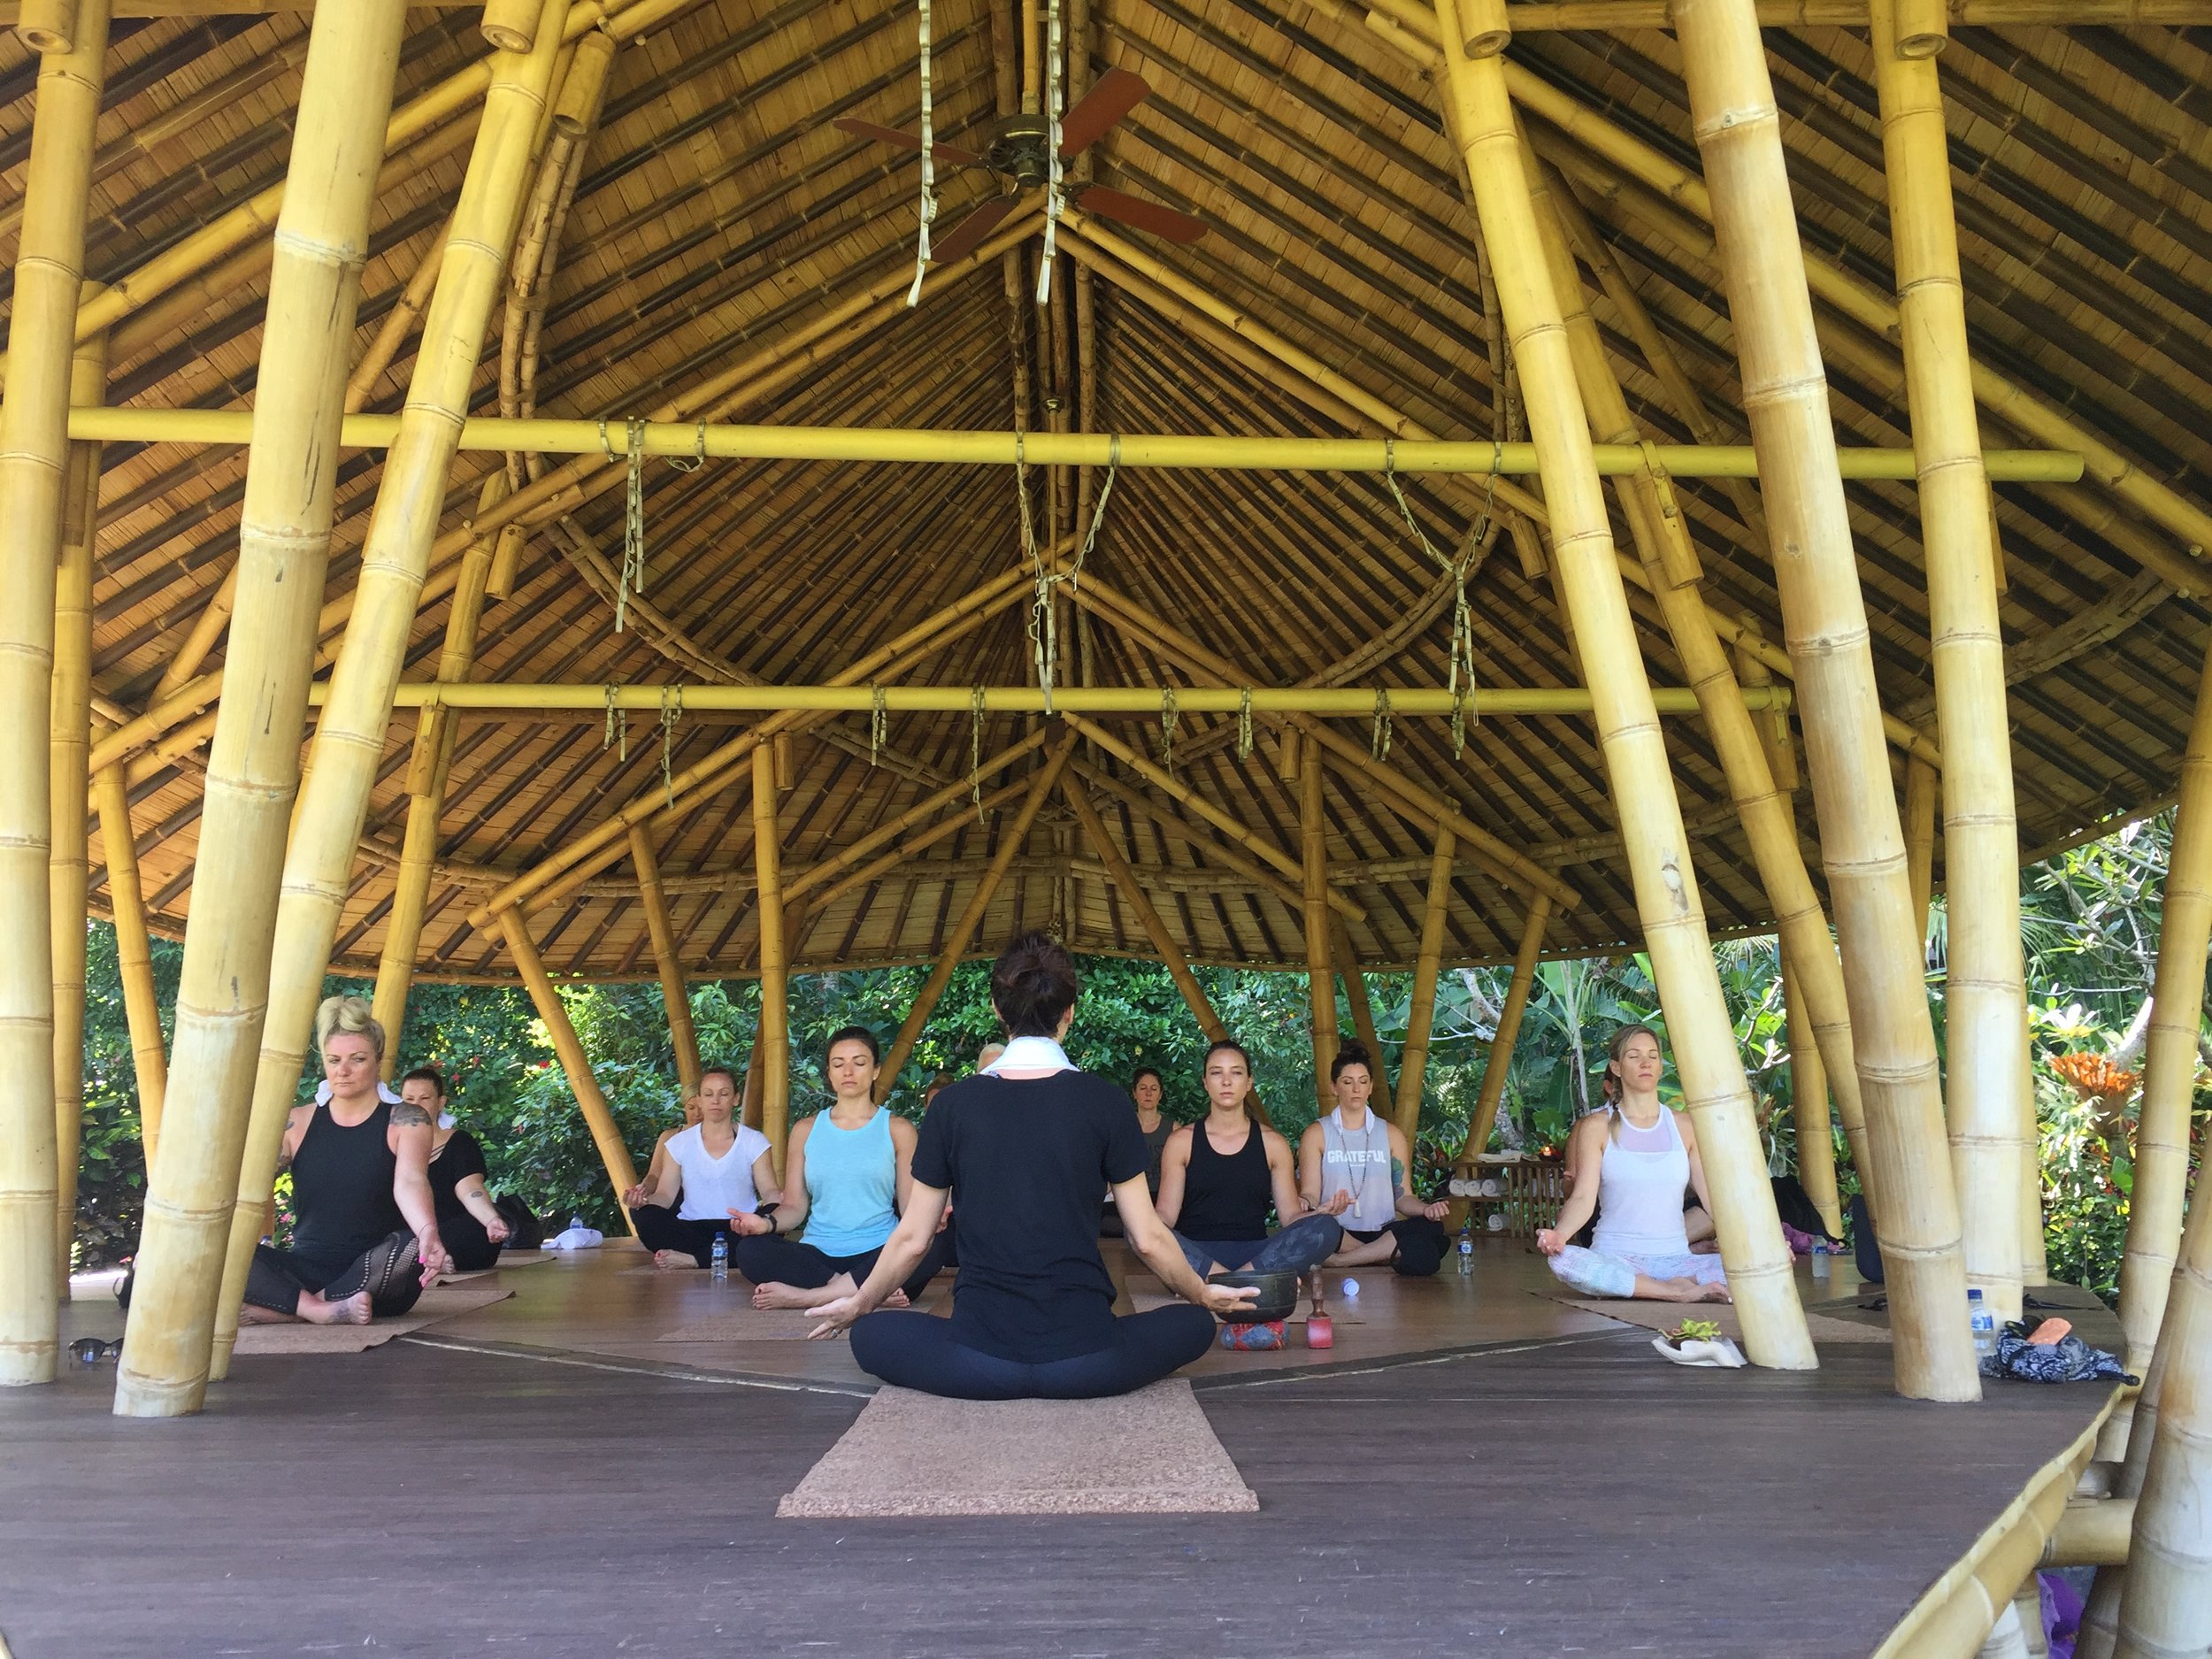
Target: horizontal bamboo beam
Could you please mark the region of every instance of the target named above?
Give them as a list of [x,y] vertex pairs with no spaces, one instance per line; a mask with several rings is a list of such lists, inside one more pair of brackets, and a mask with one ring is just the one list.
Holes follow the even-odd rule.
[[[1104,466],[1533,476],[1538,469],[1532,444],[1475,442],[959,430],[657,422],[641,426],[641,448],[647,456],[693,458]],[[250,439],[252,411],[90,406],[71,411],[69,436],[81,442],[243,445]],[[618,421],[485,417],[465,422],[461,449],[626,457],[628,430]],[[1655,445],[1653,453],[1667,475],[1686,478],[1756,478],[1758,462],[1750,445]],[[1985,450],[1988,476],[1998,481],[2072,483],[2085,473],[2082,457],[2062,450]],[[1845,479],[1913,482],[1915,459],[1909,447],[1843,449]],[[387,448],[399,429],[399,415],[348,415],[341,442],[354,449]],[[1595,445],[1599,472],[1610,477],[1642,474],[1649,462],[1639,445]]]
[[[1291,687],[1268,688],[1056,687],[1048,694],[1036,687],[688,685],[457,682],[403,682],[396,688],[395,707],[527,713],[568,712],[601,719],[608,710],[682,713],[787,711],[868,712],[879,705],[889,712],[972,713],[979,692],[986,712],[1158,715],[1170,705],[1182,714],[1302,713],[1371,720],[1380,707],[1376,688]],[[1591,693],[1579,687],[1484,687],[1466,693],[1463,710],[1468,717],[1586,715],[1592,710]],[[1389,717],[1448,717],[1454,712],[1455,696],[1441,688],[1387,688]],[[1787,687],[1745,687],[1741,694],[1747,710],[1787,709],[1793,695]],[[1662,713],[1695,714],[1695,693],[1687,687],[1655,687]],[[311,687],[310,704],[319,707],[327,690],[325,681]]]
[[[2016,25],[2065,27],[2158,26],[2185,27],[2212,24],[2211,0],[1951,0],[1947,9],[1955,26],[1989,27]],[[1566,0],[1559,4],[1510,4],[1504,10],[1515,34],[1671,28],[1667,0]],[[112,15],[118,19],[282,15],[311,12],[315,0],[115,0]],[[1867,27],[1866,0],[1759,0],[1758,20],[1764,27]],[[419,10],[465,10],[481,4],[481,0],[413,0]],[[0,27],[13,27],[21,12],[21,0],[0,0]]]

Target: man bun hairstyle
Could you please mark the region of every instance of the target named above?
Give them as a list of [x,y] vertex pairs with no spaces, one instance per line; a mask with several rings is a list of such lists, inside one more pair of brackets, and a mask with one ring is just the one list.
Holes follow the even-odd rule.
[[386,1041],[384,1027],[373,1017],[369,1001],[354,995],[335,995],[325,998],[318,1007],[315,1021],[315,1036],[319,1050],[326,1047],[329,1040],[338,1033],[366,1036],[379,1062],[385,1053]]
[[879,1064],[881,1056],[879,1041],[875,1033],[866,1026],[856,1024],[841,1028],[832,1033],[825,1045],[824,1054],[826,1064],[829,1055],[839,1044],[849,1041],[858,1041],[865,1047],[872,1062]]
[[1054,1036],[1080,993],[1080,980],[1065,945],[1041,931],[1023,932],[1008,943],[993,966],[990,983],[992,1001],[1010,1036]]
[[1337,1081],[1348,1067],[1356,1065],[1367,1069],[1371,1076],[1374,1069],[1371,1056],[1363,1042],[1352,1038],[1341,1042],[1331,1065],[1330,1077],[1332,1083]]

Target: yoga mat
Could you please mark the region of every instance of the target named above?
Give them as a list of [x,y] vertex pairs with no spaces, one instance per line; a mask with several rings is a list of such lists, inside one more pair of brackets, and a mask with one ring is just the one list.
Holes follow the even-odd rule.
[[1243,1480],[1183,1379],[1171,1378],[1129,1395],[1103,1400],[980,1402],[949,1400],[888,1386],[879,1390],[848,1431],[777,1507],[780,1518],[867,1518],[1000,1515],[1247,1513],[1258,1509],[1258,1499]]
[[411,1312],[395,1318],[376,1320],[366,1325],[323,1325],[290,1322],[241,1326],[234,1352],[241,1356],[360,1352],[457,1314],[471,1311],[513,1296],[513,1290],[498,1284],[495,1274],[488,1272],[460,1282],[442,1282],[426,1290]]
[[[1684,1303],[1584,1298],[1540,1292],[1532,1293],[1577,1310],[1592,1313],[1659,1333],[1673,1330],[1686,1318],[1704,1320],[1718,1325],[1723,1335],[1741,1342],[1741,1324],[1732,1304],[1719,1302]],[[1806,1317],[1809,1333],[1816,1343],[1888,1344],[1892,1339],[1886,1328],[1809,1311]]]

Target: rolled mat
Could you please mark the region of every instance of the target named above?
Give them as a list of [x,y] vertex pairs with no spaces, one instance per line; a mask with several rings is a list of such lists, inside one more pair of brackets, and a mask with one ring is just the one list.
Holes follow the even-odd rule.
[[1216,1436],[1186,1381],[1172,1378],[1127,1395],[1101,1400],[981,1402],[950,1400],[887,1386],[879,1390],[844,1434],[778,1505],[779,1517],[854,1519],[933,1516],[1223,1513],[1256,1512],[1259,1503]]

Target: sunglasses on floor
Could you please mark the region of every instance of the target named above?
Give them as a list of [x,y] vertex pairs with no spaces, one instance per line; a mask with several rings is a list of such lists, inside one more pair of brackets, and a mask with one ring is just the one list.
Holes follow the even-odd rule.
[[122,1339],[103,1340],[86,1336],[71,1342],[69,1350],[75,1361],[86,1365],[96,1364],[104,1360],[119,1359],[122,1347]]

